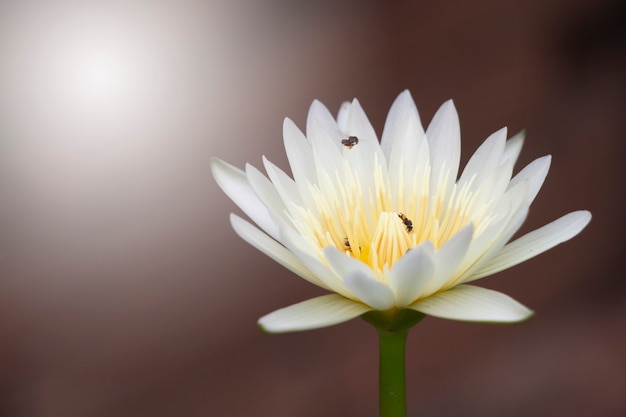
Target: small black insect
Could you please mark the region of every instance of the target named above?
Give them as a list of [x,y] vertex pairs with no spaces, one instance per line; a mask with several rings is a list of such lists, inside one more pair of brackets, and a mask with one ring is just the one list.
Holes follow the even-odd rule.
[[352,251],[350,244],[350,243],[347,237],[345,238],[344,239],[344,245],[348,251]]
[[411,233],[413,230],[413,224],[411,220],[406,217],[403,213],[398,213],[398,216],[402,221],[405,226],[408,233]]
[[346,139],[343,139],[341,142],[343,145],[350,149],[359,143],[359,141],[358,137],[354,136],[350,136]]

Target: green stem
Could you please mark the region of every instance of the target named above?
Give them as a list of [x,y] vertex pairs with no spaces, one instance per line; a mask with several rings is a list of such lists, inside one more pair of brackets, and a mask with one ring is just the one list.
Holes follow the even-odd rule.
[[379,367],[379,405],[381,417],[406,417],[406,411],[405,364],[405,347],[408,330],[399,331],[395,332],[378,329],[379,341],[379,356],[380,360]]
[[413,310],[405,309],[387,312],[375,311],[364,314],[362,318],[377,328],[379,339],[379,399],[380,417],[406,417],[406,405],[405,352],[406,340],[410,329],[422,319],[424,315]]

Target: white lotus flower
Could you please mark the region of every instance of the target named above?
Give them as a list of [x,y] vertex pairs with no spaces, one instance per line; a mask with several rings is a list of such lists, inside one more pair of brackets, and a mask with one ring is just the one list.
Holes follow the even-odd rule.
[[521,150],[523,139],[521,133],[506,141],[506,128],[495,132],[477,149],[458,178],[460,151],[460,131],[458,117],[452,100],[443,104],[426,130],[422,128],[416,107],[408,91],[403,91],[391,107],[380,143],[358,100],[343,104],[336,121],[320,102],[314,101],[309,111],[305,135],[287,118],[284,122],[284,144],[294,179],[264,158],[267,177],[250,165],[243,171],[217,159],[212,160],[213,175],[222,189],[258,227],[232,213],[231,220],[234,230],[246,241],[302,278],[333,293],[315,298],[276,311],[259,319],[260,327],[271,332],[295,331],[328,326],[349,320],[372,310],[387,311],[403,308],[446,319],[492,322],[515,322],[528,318],[533,312],[503,293],[467,284],[523,262],[577,235],[590,222],[591,214],[586,211],[572,212],[507,244],[520,227],[548,172],[550,156],[538,158],[512,178],[513,166]]

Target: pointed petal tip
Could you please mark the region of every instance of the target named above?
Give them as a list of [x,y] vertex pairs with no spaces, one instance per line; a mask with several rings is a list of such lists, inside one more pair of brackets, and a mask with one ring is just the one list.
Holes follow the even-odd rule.
[[218,169],[226,163],[218,157],[211,156],[209,160],[211,170],[214,176],[215,176],[214,170],[217,169]]
[[408,99],[412,100],[412,96],[409,89],[404,89],[398,96],[398,98],[401,98]]
[[215,180],[223,190],[226,182],[228,182],[229,178],[238,173],[244,173],[240,169],[216,157],[211,157],[210,162],[210,166],[211,172]]
[[210,157],[209,161],[209,165],[211,173],[214,178],[217,182],[217,175],[219,175],[219,172],[216,176],[216,172],[219,171],[222,160],[216,157]]
[[272,333],[271,330],[264,326],[260,319],[257,321],[257,325],[260,330],[265,333],[271,334]]
[[283,133],[284,135],[286,131],[288,132],[291,128],[291,130],[296,129],[300,130],[299,129],[295,123],[291,118],[287,117],[286,116],[283,120]]

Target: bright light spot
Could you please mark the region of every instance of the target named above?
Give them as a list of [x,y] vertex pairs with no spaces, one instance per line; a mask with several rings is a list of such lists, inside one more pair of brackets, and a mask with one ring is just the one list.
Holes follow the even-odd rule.
[[95,50],[84,53],[79,53],[73,58],[74,74],[72,81],[80,98],[85,99],[91,102],[103,102],[118,101],[128,88],[127,83],[129,68],[123,57],[113,51],[99,50]]
[[113,96],[120,91],[122,87],[123,69],[122,65],[116,57],[105,54],[94,53],[93,55],[82,57],[82,61],[79,61],[76,81],[80,90],[85,96],[95,98],[105,98]]

